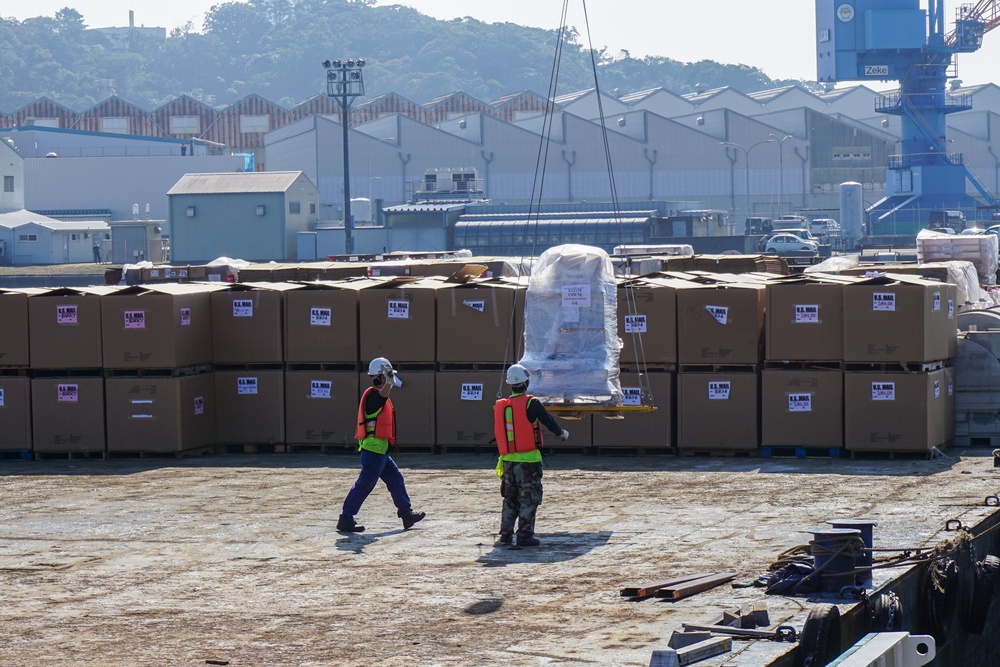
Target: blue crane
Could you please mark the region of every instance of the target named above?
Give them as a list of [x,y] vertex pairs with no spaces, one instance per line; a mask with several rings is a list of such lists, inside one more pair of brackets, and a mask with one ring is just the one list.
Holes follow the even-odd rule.
[[[876,100],[876,111],[901,117],[900,152],[890,157],[886,175],[886,196],[867,209],[875,233],[889,228],[912,231],[925,225],[929,209],[971,209],[983,204],[998,206],[1000,201],[964,161],[962,154],[947,151],[946,114],[972,109],[970,95],[948,95],[947,81],[955,76],[955,55],[974,52],[981,48],[984,35],[1000,23],[1000,0],[981,0],[958,8],[953,31],[945,33],[944,0],[927,0],[927,10],[921,9],[919,0],[816,0],[818,81],[899,81],[899,89]],[[982,203],[967,194],[967,179],[982,198]]]

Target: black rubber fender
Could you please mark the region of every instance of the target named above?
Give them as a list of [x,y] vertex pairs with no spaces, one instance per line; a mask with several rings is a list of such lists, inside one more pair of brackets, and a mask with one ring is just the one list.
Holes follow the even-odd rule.
[[929,572],[925,580],[924,589],[923,622],[923,633],[933,636],[938,647],[943,646],[948,638],[954,616],[957,608],[960,585],[959,571],[956,562],[950,558],[939,558],[931,563],[929,567],[936,571],[936,575],[941,584],[940,590],[935,586]]
[[967,631],[972,634],[981,635],[984,629],[989,611],[995,591],[998,574],[1000,570],[1000,558],[988,554],[984,559],[975,564],[975,576],[972,600],[970,605]]
[[818,604],[811,609],[800,635],[800,641],[797,651],[797,667],[824,667],[841,655],[841,626],[840,613],[838,607],[832,604]]
[[902,606],[898,596],[893,592],[879,594],[874,602],[871,616],[872,620],[870,632],[889,632],[902,630]]

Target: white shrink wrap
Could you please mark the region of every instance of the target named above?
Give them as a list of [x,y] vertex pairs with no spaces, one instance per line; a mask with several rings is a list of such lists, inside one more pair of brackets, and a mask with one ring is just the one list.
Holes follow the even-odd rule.
[[524,354],[520,361],[532,374],[529,392],[544,402],[614,406],[623,404],[619,373],[619,357],[622,344],[617,331],[617,290],[613,266],[607,253],[600,248],[571,244],[551,248],[542,253],[533,269],[525,297]]

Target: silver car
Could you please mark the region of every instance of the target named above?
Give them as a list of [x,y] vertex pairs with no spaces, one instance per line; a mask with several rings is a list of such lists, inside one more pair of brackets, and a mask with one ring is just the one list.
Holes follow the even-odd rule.
[[805,239],[797,235],[788,233],[779,233],[772,236],[765,246],[764,252],[770,254],[775,254],[779,256],[808,256],[818,254],[818,244],[814,241]]

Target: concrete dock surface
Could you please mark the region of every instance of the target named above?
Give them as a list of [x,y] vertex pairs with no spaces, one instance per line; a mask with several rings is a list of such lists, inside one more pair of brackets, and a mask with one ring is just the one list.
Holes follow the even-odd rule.
[[[934,459],[876,459],[548,455],[537,527],[540,547],[517,549],[494,546],[502,501],[490,454],[397,454],[415,509],[427,511],[427,519],[404,532],[385,486],[379,485],[357,517],[368,529],[356,535],[337,534],[335,527],[342,502],[360,469],[354,453],[224,454],[179,459],[0,461],[0,574],[5,588],[0,613],[0,662],[5,665],[331,665],[344,666],[613,665],[645,667],[683,623],[712,624],[725,612],[765,601],[771,625],[801,627],[816,599],[766,596],[761,588],[723,585],[679,601],[624,599],[618,589],[697,572],[737,572],[736,582],[754,581],[785,550],[810,541],[809,531],[837,518],[875,519],[874,546],[886,549],[929,548],[954,536],[944,528],[952,518],[972,527],[998,510],[983,501],[1000,490],[1000,474],[988,449],[953,449]],[[739,640],[730,653],[697,663],[706,667],[767,665],[793,649],[793,644]],[[876,571],[875,586],[899,576],[905,568]]]

